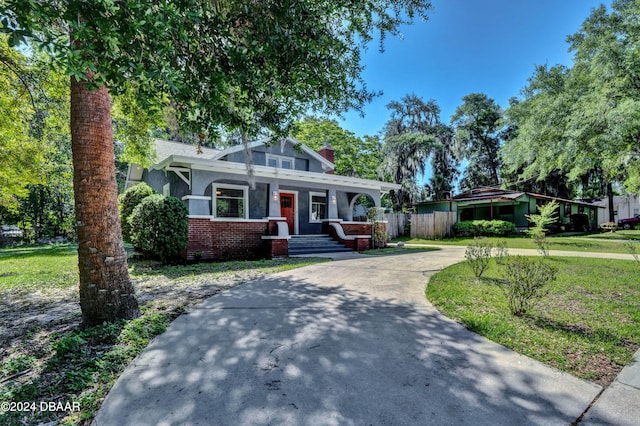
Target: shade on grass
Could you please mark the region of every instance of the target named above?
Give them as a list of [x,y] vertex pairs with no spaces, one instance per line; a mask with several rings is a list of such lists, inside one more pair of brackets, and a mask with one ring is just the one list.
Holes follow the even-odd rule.
[[549,286],[549,294],[542,299],[536,307],[522,317],[511,316],[504,295],[493,280],[504,278],[503,267],[492,260],[488,269],[480,280],[476,280],[471,269],[465,262],[449,267],[432,277],[427,287],[427,297],[447,316],[459,321],[471,330],[507,347],[580,377],[607,385],[622,367],[631,361],[633,353],[640,347],[640,264],[633,261],[587,258],[553,257],[546,259],[558,269],[557,280]]

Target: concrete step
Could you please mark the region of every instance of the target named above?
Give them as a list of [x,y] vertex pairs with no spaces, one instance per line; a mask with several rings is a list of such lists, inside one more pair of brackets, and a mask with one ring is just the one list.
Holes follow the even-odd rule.
[[338,252],[353,251],[337,241],[333,240],[329,235],[323,234],[316,235],[293,235],[289,241],[289,255]]

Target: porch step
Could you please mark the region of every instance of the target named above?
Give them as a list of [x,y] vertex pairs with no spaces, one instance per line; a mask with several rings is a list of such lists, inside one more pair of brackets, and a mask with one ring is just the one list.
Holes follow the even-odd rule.
[[317,235],[293,235],[289,241],[289,255],[292,256],[304,254],[339,252],[348,252],[353,250],[334,240],[328,234],[319,234]]

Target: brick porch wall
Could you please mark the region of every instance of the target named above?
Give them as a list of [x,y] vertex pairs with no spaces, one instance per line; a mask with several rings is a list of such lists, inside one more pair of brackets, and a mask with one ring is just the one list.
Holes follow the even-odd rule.
[[189,218],[189,240],[185,256],[187,260],[196,260],[196,253],[200,253],[200,260],[221,260],[263,258],[269,256],[267,244],[260,238],[268,233],[269,222],[254,222],[212,221],[207,218]]
[[342,222],[341,225],[346,235],[371,235],[371,224],[363,222],[351,223],[346,223]]

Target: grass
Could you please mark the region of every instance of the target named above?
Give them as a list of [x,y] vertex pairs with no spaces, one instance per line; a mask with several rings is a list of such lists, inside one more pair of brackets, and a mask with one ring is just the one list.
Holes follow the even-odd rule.
[[[143,350],[154,337],[164,332],[170,322],[194,304],[224,290],[257,277],[325,261],[317,258],[260,260],[241,262],[204,263],[185,265],[163,265],[155,261],[130,260],[130,272],[141,306],[142,316],[132,321],[122,321],[83,329],[80,324],[78,300],[77,256],[75,244],[55,246],[0,249],[0,320],[4,324],[0,331],[0,402],[35,402],[34,410],[0,412],[0,424],[22,424],[33,425],[52,422],[63,425],[90,424],[104,398],[126,366]],[[68,404],[73,409],[65,411],[40,411],[40,402]],[[33,321],[42,311],[50,315],[43,321]]]
[[12,248],[0,249],[0,292],[13,289],[25,293],[35,290],[68,288],[77,286],[78,274],[78,266],[76,246],[71,244],[62,244],[49,246]]
[[640,345],[640,267],[635,261],[589,258],[551,257],[546,260],[558,269],[557,279],[549,287],[549,294],[542,299],[534,309],[519,318],[509,313],[504,295],[493,280],[504,278],[503,266],[491,261],[488,269],[480,280],[476,280],[471,269],[465,262],[449,267],[432,277],[426,291],[427,296],[445,315],[462,323],[469,329],[509,348],[574,375],[607,386],[630,360]]
[[606,232],[598,234],[594,234],[587,236],[590,238],[609,240],[629,240],[640,241],[640,230],[619,230],[615,232]]
[[[568,237],[551,235],[547,237],[550,242],[550,250],[586,252],[621,253],[626,254],[629,252],[623,241],[611,241],[601,238],[587,238],[586,236],[574,237]],[[473,237],[459,237],[440,240],[432,240],[404,237],[393,240],[413,244],[470,246],[473,242]],[[529,249],[536,250],[536,247],[531,238],[526,236],[514,236],[512,237],[485,237],[488,242],[495,243],[499,241],[506,241],[507,248],[520,249]]]

